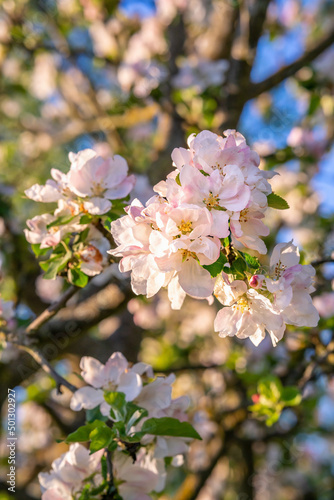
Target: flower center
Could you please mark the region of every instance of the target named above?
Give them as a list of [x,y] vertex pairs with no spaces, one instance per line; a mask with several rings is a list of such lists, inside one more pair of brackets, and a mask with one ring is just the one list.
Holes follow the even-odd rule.
[[197,257],[195,253],[188,250],[182,250],[182,262],[184,262],[190,258],[192,258],[196,259]]
[[209,210],[216,207],[217,206],[219,206],[219,200],[218,195],[216,195],[214,196],[210,191],[210,196],[209,194],[208,198],[204,198],[203,202],[204,202]]
[[103,194],[106,190],[105,186],[103,185],[103,181],[99,182],[93,182],[92,185],[92,191],[94,195],[99,196]]
[[55,234],[57,231],[58,233],[59,227],[60,226],[53,226],[49,228],[49,233],[51,234]]
[[191,232],[192,230],[192,222],[190,221],[187,222],[182,219],[180,224],[178,227],[178,228],[181,233],[181,234],[185,235]]
[[274,269],[275,280],[276,279],[278,279],[285,270],[287,266],[283,265],[280,260],[276,265]]
[[237,302],[237,303],[232,306],[232,309],[235,310],[239,311],[242,313],[249,310],[249,307],[248,302],[246,297],[241,297]]

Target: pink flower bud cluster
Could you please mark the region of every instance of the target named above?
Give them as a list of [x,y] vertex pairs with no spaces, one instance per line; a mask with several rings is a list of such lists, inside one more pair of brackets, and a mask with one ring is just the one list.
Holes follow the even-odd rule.
[[224,273],[217,279],[215,287],[215,294],[217,298],[225,307],[219,311],[214,323],[214,327],[221,337],[236,336],[242,339],[249,338],[256,346],[264,339],[266,330],[269,334],[274,346],[282,339],[287,324],[299,327],[315,327],[319,320],[319,315],[309,294],[314,291],[313,282],[315,271],[311,265],[301,265],[298,248],[291,243],[281,243],[275,246],[270,261],[270,269],[268,275],[253,275],[248,282],[240,280],[230,280],[228,275]]
[[261,222],[268,206],[267,196],[272,191],[267,179],[275,174],[259,169],[259,156],[248,147],[243,136],[235,131],[227,130],[222,137],[207,131],[188,137],[189,149],[177,148],[172,153],[175,170],[153,188],[157,194],[143,206],[137,199],[126,209],[128,215],[111,223],[111,231],[118,247],[109,253],[122,258],[119,269],[123,272],[131,271],[132,287],[135,293],[152,297],[163,287],[167,287],[173,309],[180,309],[186,294],[199,299],[211,297],[215,281],[204,267],[218,260],[221,249],[221,239],[231,236],[233,241],[264,254],[267,248],[260,237],[269,235],[269,229]]

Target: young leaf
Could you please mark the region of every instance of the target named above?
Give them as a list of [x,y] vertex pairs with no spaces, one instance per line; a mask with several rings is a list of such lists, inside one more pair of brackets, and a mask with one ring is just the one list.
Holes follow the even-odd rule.
[[252,256],[247,253],[244,253],[243,256],[248,266],[252,269],[259,269],[260,265],[258,258]]
[[38,257],[44,255],[49,251],[50,251],[50,248],[45,248],[41,249],[40,246],[40,244],[31,244],[31,247],[36,257]]
[[288,203],[283,198],[278,195],[274,193],[272,193],[267,196],[268,206],[272,208],[281,210],[288,209],[290,208]]
[[126,409],[126,405],[125,394],[120,392],[107,392],[103,395],[105,400],[111,407],[111,415],[113,419],[118,421],[124,419],[126,415],[127,410]]
[[223,269],[224,265],[227,263],[227,259],[225,255],[221,253],[217,261],[212,264],[208,265],[204,265],[203,268],[209,271],[212,277],[216,277],[219,273],[220,274]]
[[81,269],[75,268],[73,268],[68,270],[68,278],[70,283],[81,288],[85,287],[89,281],[89,277],[80,270]]
[[66,443],[83,442],[89,441],[89,436],[92,431],[96,428],[105,424],[99,420],[94,420],[96,421],[92,422],[80,427],[75,431],[67,436],[66,440]]
[[91,440],[90,449],[90,453],[94,453],[100,450],[100,449],[108,447],[112,441],[114,437],[114,432],[104,424],[96,428],[90,433],[89,438]]
[[178,437],[191,438],[201,440],[203,439],[200,436],[190,423],[186,422],[181,422],[175,418],[167,417],[160,418],[151,418],[145,421],[142,427],[141,432],[147,434],[159,436],[171,436]]

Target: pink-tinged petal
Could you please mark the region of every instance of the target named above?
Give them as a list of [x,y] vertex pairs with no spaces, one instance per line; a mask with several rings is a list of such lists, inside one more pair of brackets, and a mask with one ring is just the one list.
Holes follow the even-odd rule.
[[50,489],[52,490],[47,490],[46,492],[42,494],[41,500],[65,500],[66,498],[56,490],[54,489]]
[[183,148],[175,148],[173,151],[171,156],[174,163],[180,172],[181,171],[183,166],[192,162],[192,156],[190,152],[190,151],[187,150]]
[[135,364],[134,364],[131,369],[134,372],[142,376],[146,374],[149,378],[154,378],[154,373],[152,368],[151,365],[148,364],[143,362],[139,362]]
[[267,330],[271,338],[273,346],[275,347],[276,346],[278,341],[280,341],[283,337],[285,332],[286,326],[284,322],[281,327],[279,329],[273,330],[267,328]]
[[288,243],[279,243],[274,247],[270,261],[270,265],[273,269],[279,262],[287,268],[292,267],[298,264],[300,259],[299,250],[294,244],[293,246],[292,241]]
[[84,202],[84,207],[87,212],[93,215],[101,215],[106,213],[110,210],[112,206],[110,201],[106,199],[97,197],[94,197],[89,200]]
[[234,336],[238,333],[237,322],[239,321],[241,314],[239,311],[235,311],[230,307],[225,307],[219,311],[218,311],[217,315],[214,321],[214,328],[215,332],[218,332],[220,337],[224,338],[228,336]]
[[90,160],[96,157],[97,157],[97,155],[95,151],[91,149],[84,149],[86,150],[82,150],[77,153],[70,152],[68,156],[71,163],[71,170],[80,169]]
[[168,297],[171,303],[171,308],[174,310],[180,310],[183,304],[186,294],[179,284],[178,278],[176,275],[171,281],[168,286]]
[[92,357],[86,356],[82,357],[80,362],[81,374],[86,383],[96,388],[101,388],[105,384],[104,365],[98,360]]
[[262,328],[258,327],[253,335],[249,336],[249,338],[254,345],[257,346],[260,344],[265,337],[265,330]]
[[80,268],[82,272],[88,276],[95,276],[99,274],[103,271],[103,269],[102,265],[92,260],[87,262],[82,262],[81,266]]
[[99,405],[104,401],[104,394],[102,390],[96,389],[92,387],[84,387],[77,390],[73,395],[71,399],[70,408],[74,411],[80,411],[82,408],[87,409],[93,409]]
[[106,183],[110,188],[114,187],[114,188],[121,184],[125,179],[127,175],[128,171],[128,165],[126,160],[122,156],[118,155],[114,155],[114,157],[106,159],[103,166],[103,173],[106,174],[105,177]]
[[53,202],[57,202],[62,196],[59,190],[56,182],[52,180],[48,180],[45,186],[37,184],[35,184],[30,188],[25,191],[25,195],[29,198],[37,202],[46,202],[44,203]]
[[211,229],[210,234],[219,238],[224,238],[228,236],[230,232],[229,229],[229,216],[227,212],[216,210],[212,210],[211,213],[213,222],[212,225]]
[[136,177],[133,175],[129,175],[131,176],[126,177],[122,182],[113,188],[108,188],[104,194],[105,197],[111,200],[120,199],[124,198],[131,192],[134,187],[136,182]]
[[222,276],[219,276],[216,281],[215,286],[214,293],[217,298],[222,304],[226,306],[230,306],[234,304],[238,299],[247,292],[247,286],[245,282],[240,280],[234,280],[231,284],[227,284],[224,280]]
[[219,258],[220,252],[220,242],[218,238],[201,237],[195,240],[189,245],[188,250],[195,253],[197,256],[201,265],[208,265],[213,263]]
[[128,366],[128,362],[121,352],[114,352],[110,357],[105,365],[104,372],[105,380],[108,382],[118,383],[122,374],[127,370]]
[[125,372],[120,377],[117,389],[117,391],[125,394],[126,401],[131,401],[135,399],[140,393],[142,388],[142,381],[140,376],[136,373],[132,371]]
[[189,295],[196,298],[205,298],[212,294],[214,286],[214,281],[209,272],[201,267],[199,263],[194,259],[190,258],[189,260],[185,261],[182,265],[181,269],[178,274],[179,282],[182,289]]

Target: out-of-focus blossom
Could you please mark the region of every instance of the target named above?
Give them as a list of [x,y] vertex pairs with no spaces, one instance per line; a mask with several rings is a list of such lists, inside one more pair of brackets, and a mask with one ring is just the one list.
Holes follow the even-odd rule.
[[178,89],[184,89],[193,88],[197,93],[201,93],[209,87],[214,86],[222,85],[225,79],[225,75],[228,69],[229,63],[225,60],[211,61],[209,60],[192,58],[188,58],[183,61],[179,71],[172,81],[174,87]]
[[97,486],[102,482],[102,477],[100,473],[100,461],[103,454],[103,450],[90,455],[89,450],[77,443],[71,445],[69,451],[57,459],[52,464],[52,471],[45,473],[41,473],[38,475],[42,491],[42,500],[72,500],[74,495],[78,494],[83,488],[85,484],[85,480],[90,477],[92,482]]
[[121,353],[114,353],[104,365],[94,358],[88,357],[83,357],[80,362],[81,374],[83,378],[91,387],[87,386],[79,389],[75,392],[71,400],[71,409],[77,411],[83,408],[88,409],[92,409],[100,405],[103,412],[108,415],[110,410],[109,406],[104,402],[103,389],[121,392],[125,394],[127,401],[131,401],[138,396],[142,387],[142,381],[135,368],[130,369],[127,361]]
[[31,78],[31,93],[40,100],[44,100],[48,98],[53,94],[56,89],[56,80],[57,72],[54,55],[48,53],[40,53],[35,58],[35,63],[33,72]]
[[313,303],[321,317],[328,318],[334,316],[334,292],[327,292],[329,293],[324,293],[318,296],[314,297],[313,302]]

